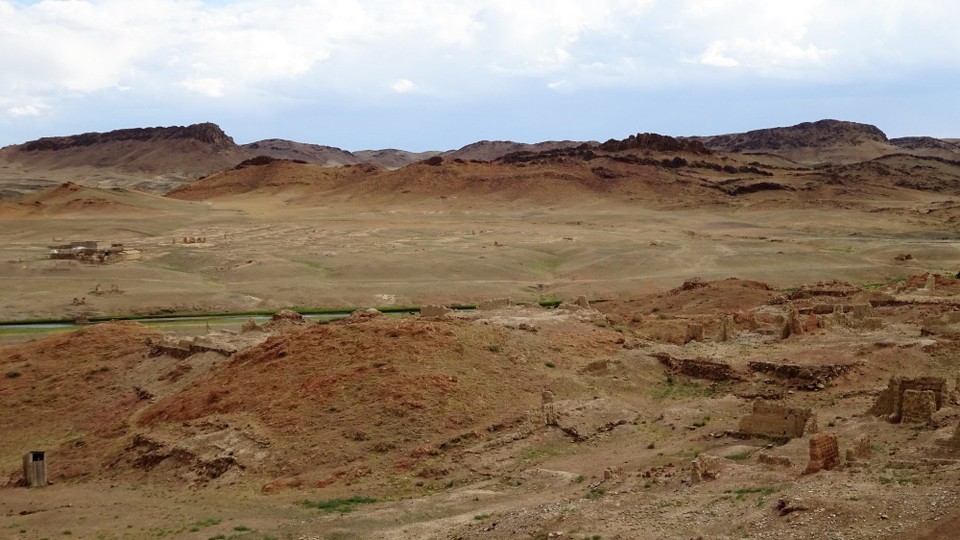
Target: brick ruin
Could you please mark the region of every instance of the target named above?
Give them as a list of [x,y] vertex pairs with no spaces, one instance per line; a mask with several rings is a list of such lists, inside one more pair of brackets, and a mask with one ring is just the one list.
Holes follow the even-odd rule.
[[840,457],[838,444],[836,436],[831,433],[820,433],[810,438],[810,451],[809,449],[810,460],[808,465],[802,474],[812,474],[824,470],[832,470],[838,466],[840,462]]
[[698,323],[688,323],[686,329],[684,344],[689,343],[692,341],[700,342],[704,342],[704,329],[702,324]]
[[764,437],[782,440],[801,437],[805,434],[816,433],[818,430],[815,416],[810,408],[791,407],[761,400],[754,400],[751,414],[744,417],[740,421],[737,435],[744,437]]
[[719,478],[726,465],[730,464],[730,460],[716,456],[704,454],[700,454],[691,463],[691,482],[696,483]]
[[482,311],[502,309],[514,306],[512,299],[508,298],[502,298],[500,299],[490,299],[481,301],[477,307],[477,309]]
[[444,306],[434,305],[426,305],[421,307],[420,312],[420,317],[442,317],[451,313],[452,313],[452,310]]
[[846,454],[846,462],[858,462],[868,460],[872,455],[871,439],[869,435],[863,435],[858,439],[853,448],[847,449]]
[[716,381],[737,380],[742,380],[742,377],[728,364],[708,359],[684,359],[672,357],[669,353],[662,352],[652,355],[662,364],[672,372],[685,375],[696,378]]
[[884,417],[892,423],[928,423],[932,414],[941,408],[947,395],[947,386],[945,378],[935,377],[905,378],[900,377],[891,377],[887,387],[881,392],[876,401],[867,414]]

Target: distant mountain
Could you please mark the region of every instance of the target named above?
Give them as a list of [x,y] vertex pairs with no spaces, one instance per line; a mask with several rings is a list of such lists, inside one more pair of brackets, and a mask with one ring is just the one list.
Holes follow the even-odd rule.
[[778,155],[802,163],[813,164],[826,162],[847,163],[862,161],[901,151],[891,143],[880,129],[871,125],[830,119],[798,124],[793,126],[762,129],[742,133],[689,138],[700,141],[711,150],[734,153],[768,153]]
[[433,157],[443,153],[439,151],[413,152],[395,149],[384,149],[380,150],[365,150],[352,152],[362,163],[366,163],[390,169],[395,169]]
[[[532,144],[509,141],[495,141],[483,140],[465,146],[457,150],[443,153],[442,156],[446,158],[457,158],[465,160],[472,160],[490,162],[512,153],[523,152],[539,152],[577,147],[585,143],[581,141],[548,141]],[[587,144],[597,144],[595,141]]]
[[890,139],[890,143],[908,153],[915,155],[930,157],[936,157],[953,160],[960,160],[960,141],[952,142],[950,140],[938,139],[930,137],[902,137],[900,138]]
[[304,143],[281,139],[267,139],[240,146],[252,155],[262,155],[280,159],[300,160],[325,166],[341,166],[355,164],[361,162],[355,155],[349,152],[335,147]]
[[136,128],[58,137],[47,137],[0,149],[0,163],[7,163],[18,177],[55,184],[74,179],[95,187],[133,187],[147,191],[166,192],[175,186],[234,165],[249,156],[215,124],[203,123],[187,126]]

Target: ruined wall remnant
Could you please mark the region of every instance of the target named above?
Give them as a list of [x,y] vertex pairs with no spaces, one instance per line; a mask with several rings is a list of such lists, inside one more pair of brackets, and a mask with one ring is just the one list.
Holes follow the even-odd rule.
[[929,390],[905,390],[902,397],[901,418],[901,423],[916,424],[929,424],[933,414],[937,410],[936,403],[936,398],[934,392]]
[[705,454],[701,454],[691,462],[691,482],[696,483],[719,478],[723,470],[731,462],[724,458]]
[[858,439],[853,448],[846,450],[846,460],[849,462],[857,462],[869,460],[872,455],[871,439],[869,435],[863,435]]
[[686,329],[686,333],[684,341],[684,344],[694,341],[700,342],[704,341],[704,334],[703,325],[698,323],[688,323]]
[[729,364],[708,359],[688,359],[674,358],[668,353],[662,352],[653,355],[662,364],[673,372],[696,378],[716,381],[737,380],[743,379]]
[[500,299],[492,299],[484,300],[480,302],[477,309],[482,311],[487,310],[491,310],[502,309],[510,307],[514,305],[512,300],[509,298],[502,298]]
[[851,306],[851,315],[856,319],[863,319],[870,316],[872,313],[872,305],[868,303],[864,304],[855,304]]
[[788,312],[784,325],[781,331],[781,339],[786,339],[793,335],[803,333],[803,326],[799,318],[799,314],[796,308],[791,307]]
[[732,316],[728,315],[722,315],[720,322],[720,328],[718,338],[717,340],[721,342],[725,342],[735,337],[734,325]]
[[817,429],[816,418],[810,408],[803,408],[791,407],[759,400],[754,400],[752,413],[742,418],[739,425],[739,434],[743,436],[756,436],[786,439],[801,437],[806,433],[815,433]]
[[[867,414],[884,417],[889,421],[895,423],[902,422],[904,415],[904,394],[909,390],[921,392],[928,391],[933,394],[933,410],[931,414],[942,407],[947,396],[947,386],[945,378],[935,377],[905,378],[898,377],[891,377],[887,387],[881,392],[876,401]],[[917,414],[924,415],[923,410],[928,407],[927,398],[911,395],[910,413],[912,419],[917,418]]]
[[958,424],[956,428],[952,437],[945,442],[946,446],[956,449],[960,449],[960,424]]
[[452,310],[444,306],[434,305],[427,305],[420,308],[420,316],[425,317],[442,317],[452,313]]
[[814,436],[810,439],[810,450],[809,448],[810,461],[803,474],[810,474],[818,472],[822,470],[832,470],[838,466],[840,462],[839,450],[836,436],[831,433],[821,433]]
[[868,317],[863,319],[860,323],[860,328],[864,330],[872,331],[881,330],[883,326],[882,323],[882,319],[875,317]]
[[586,296],[582,295],[576,299],[576,305],[577,305],[583,309],[591,309],[591,307],[589,302]]

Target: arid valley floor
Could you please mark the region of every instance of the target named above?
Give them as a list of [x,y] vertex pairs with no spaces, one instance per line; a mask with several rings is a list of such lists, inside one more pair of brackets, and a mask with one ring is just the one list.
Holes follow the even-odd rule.
[[[389,164],[347,155],[340,163],[290,143],[240,147],[208,125],[188,132],[48,139],[0,151],[0,322],[203,313],[191,322],[114,321],[68,328],[0,327],[0,538],[229,538],[244,539],[751,538],[954,539],[960,518],[960,145],[936,139],[889,140],[873,126],[826,121],[738,135],[684,139],[645,135],[604,143],[480,144],[448,154],[389,154]],[[102,264],[48,257],[49,246],[84,240],[121,244],[137,257]],[[29,450],[46,450],[50,486],[23,488],[22,455]],[[290,309],[349,307],[358,311],[337,320],[306,319]],[[277,314],[222,321],[211,313],[248,311]],[[449,311],[426,306],[477,305],[478,309]],[[409,305],[413,313],[385,313]]]

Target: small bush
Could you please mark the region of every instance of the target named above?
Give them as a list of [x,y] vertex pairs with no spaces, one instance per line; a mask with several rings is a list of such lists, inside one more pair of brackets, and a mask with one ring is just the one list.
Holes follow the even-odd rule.
[[549,368],[554,368],[556,367],[555,363],[551,361],[547,361],[546,363],[545,361],[545,366]]
[[490,344],[487,346],[487,350],[491,352],[498,353],[501,351],[501,346],[498,344]]
[[6,378],[14,379],[15,378],[19,378],[21,375],[21,373],[17,371],[7,371],[5,374]]
[[334,512],[347,513],[353,511],[358,504],[368,504],[375,503],[376,499],[360,496],[355,496],[345,499],[331,499],[324,501],[313,502],[304,500],[301,504],[305,507],[319,509],[329,513]]

